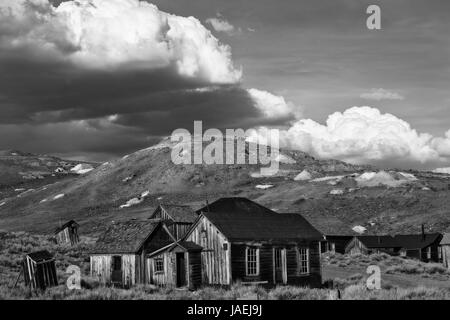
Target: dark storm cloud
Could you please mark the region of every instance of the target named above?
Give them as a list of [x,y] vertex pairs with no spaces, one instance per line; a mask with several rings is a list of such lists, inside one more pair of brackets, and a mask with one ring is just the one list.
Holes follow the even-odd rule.
[[[145,36],[139,35],[140,44],[130,48],[125,36],[112,29],[111,40],[114,36],[124,43],[117,44],[96,34],[94,39],[84,33],[84,47],[75,46],[70,38],[79,31],[76,26],[58,28],[61,21],[54,18],[50,7],[28,6],[25,14],[0,15],[0,24],[8,27],[0,29],[0,148],[22,148],[30,151],[66,153],[90,153],[119,155],[141,147],[145,147],[178,128],[191,128],[194,120],[204,120],[204,127],[235,128],[266,124],[282,124],[291,119],[291,114],[268,118],[258,109],[253,97],[239,82],[239,76],[229,57],[229,48],[221,45],[202,27],[189,20],[173,16],[174,31],[168,36],[173,38],[161,40],[162,35],[153,39],[152,30]],[[147,16],[156,20],[146,20],[135,22],[124,16],[132,33],[135,28],[140,29],[139,23],[150,24],[144,26],[164,32],[167,26],[156,8],[148,7]],[[159,52],[149,51],[148,61],[133,60],[135,56],[141,57],[140,45],[153,44]],[[129,8],[131,17],[138,14],[138,6]],[[109,65],[105,68],[98,59],[103,55]],[[104,46],[116,51],[114,56],[104,52]],[[186,74],[199,69],[199,76],[190,76]],[[108,5],[98,9],[110,14]],[[185,31],[177,28],[178,24],[190,27]],[[116,64],[117,57],[127,60]],[[102,25],[103,20],[89,21]],[[91,63],[98,64],[102,67],[91,67]],[[44,18],[35,11],[42,11]],[[78,61],[72,57],[78,54]]]

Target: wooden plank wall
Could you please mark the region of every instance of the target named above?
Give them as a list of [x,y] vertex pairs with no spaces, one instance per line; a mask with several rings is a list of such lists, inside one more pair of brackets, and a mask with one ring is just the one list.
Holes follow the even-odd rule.
[[[227,285],[231,284],[230,255],[230,245],[225,237],[220,232],[206,217],[202,217],[198,222],[195,228],[186,239],[187,241],[191,241],[203,247],[203,250],[201,254],[202,281],[204,284],[219,285]],[[224,250],[224,244],[227,244],[227,250]]]
[[59,285],[58,284],[55,261],[54,260],[46,262],[40,263],[34,262],[31,258],[27,256],[23,261],[23,268],[24,274],[25,284],[29,286],[33,289],[40,289],[44,290],[48,287]]
[[[147,272],[149,276],[149,283],[160,286],[175,286],[176,282],[176,274],[174,278],[175,263],[174,256],[169,252],[165,252],[161,254],[147,259]],[[164,273],[154,273],[154,259],[162,257],[164,260]]]
[[446,268],[450,269],[450,245],[443,245],[442,247],[441,245],[442,251],[442,261],[445,267],[448,267]]
[[[321,275],[320,252],[320,242],[316,242],[295,244],[283,245],[274,245],[266,243],[233,243],[231,248],[232,272],[232,276],[233,282],[239,280],[245,282],[261,282],[266,281],[270,284],[274,284],[274,248],[285,248],[286,252],[286,260],[287,284],[315,287],[320,287],[322,279]],[[260,264],[260,272],[258,276],[246,276],[246,266],[245,253],[248,246],[259,248]],[[299,247],[305,247],[309,248],[309,274],[305,275],[300,273]]]
[[67,244],[74,245],[78,243],[79,242],[79,238],[77,230],[77,228],[69,228],[69,227],[62,230],[58,233],[57,232],[56,239],[58,244]]
[[111,268],[112,256],[110,255],[91,255],[90,258],[90,273],[91,277],[97,278],[101,283],[108,284],[111,282]]
[[202,284],[202,279],[201,256],[201,252],[189,252],[188,257],[189,255],[189,285],[190,289],[195,289],[201,286]]
[[[99,279],[99,281],[105,284],[111,284],[112,261],[112,257],[117,255],[108,254],[110,255],[94,255],[90,256],[90,264],[91,276],[95,278]],[[129,254],[127,255],[120,255],[122,258],[122,282],[124,286],[131,286],[137,283],[137,279],[136,275],[140,273],[140,267],[136,267],[136,261],[138,261],[138,265],[140,260],[138,255]]]

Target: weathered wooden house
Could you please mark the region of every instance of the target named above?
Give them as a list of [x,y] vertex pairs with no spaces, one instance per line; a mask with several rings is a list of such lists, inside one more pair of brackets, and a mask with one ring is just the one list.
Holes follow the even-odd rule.
[[57,286],[58,284],[55,262],[54,256],[44,249],[43,251],[39,251],[28,254],[25,256],[22,262],[22,269],[24,276],[25,284],[33,289],[39,289],[44,290],[48,287]]
[[348,244],[345,249],[345,254],[361,254],[368,255],[378,253],[386,253],[392,255],[398,255],[398,254],[402,247],[396,240],[394,237],[387,235],[368,235],[364,236],[355,236]]
[[395,239],[400,246],[401,246],[400,255],[411,258],[417,259],[424,262],[439,262],[439,246],[443,236],[439,233],[427,234],[424,232],[421,234],[399,235],[395,235]]
[[321,252],[323,253],[328,252],[336,253],[345,254],[345,249],[346,247],[354,237],[355,236],[347,235],[325,235],[324,238],[325,241],[322,242]]
[[130,221],[115,223],[109,227],[105,233],[99,238],[90,256],[90,264],[91,276],[98,278],[102,283],[115,285],[123,287],[129,287],[136,284],[149,282],[145,256],[147,254],[176,241],[168,230],[166,225],[161,220],[146,220],[144,221],[132,220]]
[[161,286],[186,287],[193,289],[197,288],[202,285],[202,274],[201,255],[202,247],[192,242],[182,241],[177,241],[166,246],[152,253],[147,256],[148,262],[149,283]]
[[171,233],[177,240],[182,238],[186,233],[195,221],[198,215],[191,207],[182,205],[164,204],[160,204],[152,214],[149,219],[159,219],[164,220],[167,227]]
[[151,277],[160,285],[174,284],[196,286],[200,284],[228,286],[237,281],[248,283],[273,285],[278,284],[290,284],[316,286],[321,286],[320,243],[324,236],[299,214],[280,214],[244,198],[223,198],[197,211],[199,216],[183,239],[175,245],[165,247],[148,255],[149,264],[154,266]]
[[71,220],[56,229],[54,233],[55,233],[56,242],[61,245],[67,244],[70,245],[74,245],[78,243],[79,241],[78,229],[79,225],[73,220]]
[[446,268],[450,269],[450,233],[446,233],[444,234],[439,246],[441,258],[441,261]]

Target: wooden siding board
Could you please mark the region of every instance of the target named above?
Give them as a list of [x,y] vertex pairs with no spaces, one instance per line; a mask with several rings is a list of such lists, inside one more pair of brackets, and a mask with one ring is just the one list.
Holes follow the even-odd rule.
[[191,241],[203,247],[203,251],[201,255],[203,271],[203,277],[204,283],[214,285],[230,285],[230,264],[227,257],[229,253],[226,251],[230,250],[229,244],[227,250],[224,250],[224,244],[229,242],[227,240],[213,224],[204,217],[203,216],[193,228],[188,236],[187,235],[186,241]]

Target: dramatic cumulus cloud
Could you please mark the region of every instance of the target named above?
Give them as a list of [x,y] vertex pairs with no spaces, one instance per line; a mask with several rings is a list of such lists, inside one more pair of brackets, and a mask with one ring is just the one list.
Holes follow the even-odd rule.
[[235,32],[235,27],[229,22],[223,18],[219,17],[214,17],[206,19],[205,22],[210,25],[211,25],[216,32],[221,32],[225,33],[229,35],[233,35]]
[[[425,164],[443,163],[450,160],[450,132],[447,132],[446,136],[437,138],[425,133],[419,133],[406,122],[390,114],[383,114],[377,109],[369,107],[353,107],[342,113],[337,112],[329,116],[324,125],[309,119],[303,119],[296,122],[289,128],[281,131],[281,145],[290,148],[304,151],[322,158],[333,158],[340,159],[354,163],[372,163],[387,164],[402,167],[413,164]],[[264,139],[267,134],[267,128],[263,127],[258,130],[259,138]]]
[[[280,124],[295,116],[297,111],[293,105],[274,95],[253,89],[249,90],[242,87],[242,69],[233,65],[230,47],[221,43],[195,17],[183,17],[163,12],[150,3],[136,0],[87,0],[67,1],[55,6],[47,0],[1,0],[0,5],[0,130],[0,148],[22,148],[40,152],[39,147],[48,152],[67,151],[63,141],[71,141],[73,153],[94,152],[108,154],[118,154],[142,147],[180,127],[190,128],[194,120],[204,120],[204,127],[230,128]],[[48,139],[52,132],[60,138]],[[66,126],[71,130],[62,130]],[[33,144],[25,142],[31,139]]]
[[388,90],[381,88],[372,88],[369,92],[363,93],[359,96],[364,99],[380,101],[383,100],[404,100],[404,97],[398,93]]
[[2,26],[7,28],[2,34],[2,47],[31,47],[43,54],[51,54],[53,59],[66,60],[86,68],[107,68],[133,65],[137,68],[173,68],[179,75],[217,83],[235,83],[240,80],[241,71],[234,68],[229,47],[221,44],[198,20],[192,17],[187,18],[173,15],[160,11],[155,5],[135,0],[83,0],[64,2],[57,7],[53,7],[46,0],[6,0],[1,3]]

